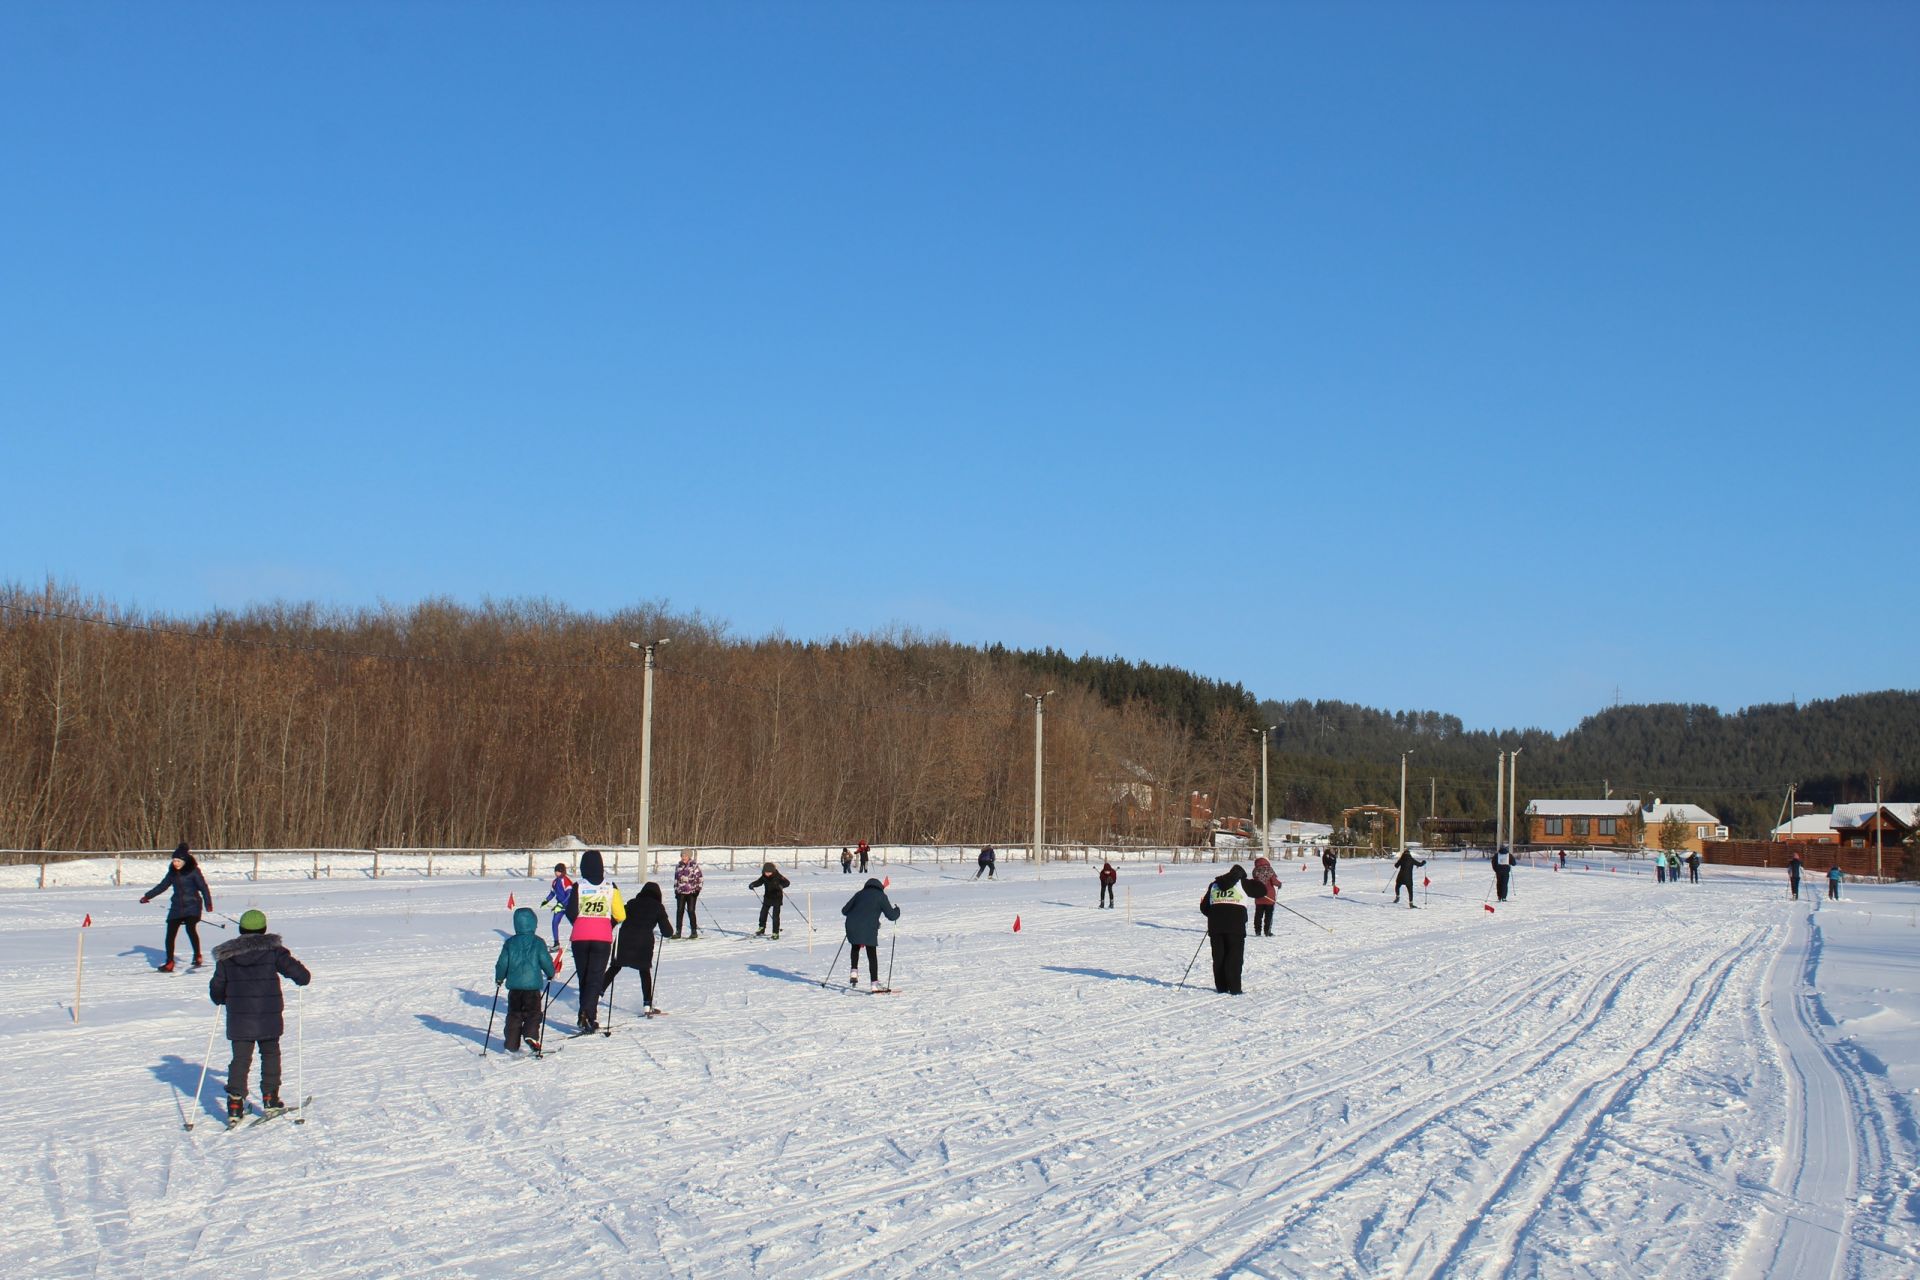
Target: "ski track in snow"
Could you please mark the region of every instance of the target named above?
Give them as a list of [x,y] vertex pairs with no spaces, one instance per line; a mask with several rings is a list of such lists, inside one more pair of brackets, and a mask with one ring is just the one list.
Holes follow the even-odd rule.
[[[665,943],[660,998],[673,1017],[640,1019],[636,975],[622,974],[609,1038],[564,1039],[574,995],[555,1003],[548,1061],[515,1058],[479,1055],[508,890],[527,894],[528,880],[215,881],[224,911],[259,904],[317,977],[304,1006],[309,1120],[226,1133],[217,1115],[226,1044],[191,1102],[212,1017],[202,974],[146,973],[161,921],[122,890],[12,890],[0,933],[0,973],[20,1012],[2,1032],[13,1070],[0,1090],[0,1153],[10,1169],[0,1272],[8,1275],[651,1276],[1896,1276],[1920,1270],[1914,1105],[1864,1039],[1842,1035],[1821,991],[1827,931],[1867,920],[1858,904],[1785,903],[1771,879],[1717,875],[1701,886],[1655,887],[1642,876],[1520,871],[1516,900],[1484,914],[1485,865],[1436,862],[1436,892],[1414,913],[1351,881],[1336,901],[1302,868],[1283,901],[1334,928],[1330,936],[1282,912],[1276,939],[1248,939],[1247,997],[1215,996],[1204,953],[1183,990],[1203,869],[1124,869],[1136,916],[1091,910],[1091,874],[1010,864],[997,882],[971,882],[924,868],[893,872],[901,920],[896,997],[820,987],[852,876],[800,870],[822,929],[811,957],[794,899],[782,943],[753,939],[749,873],[709,873],[703,939]],[[91,910],[89,992],[72,1025],[71,918]],[[291,987],[285,1092],[297,1091]],[[1902,886],[1887,913],[1896,926],[1920,893]],[[1920,950],[1895,927],[1875,935]]]

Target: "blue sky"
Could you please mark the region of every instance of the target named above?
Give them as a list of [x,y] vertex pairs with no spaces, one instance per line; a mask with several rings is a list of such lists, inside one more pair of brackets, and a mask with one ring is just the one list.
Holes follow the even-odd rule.
[[1920,11],[1911,6],[1214,4],[407,5],[7,5],[0,19],[0,429],[10,482],[0,512],[0,578],[64,582],[132,606],[185,613],[283,598],[347,604],[543,596],[591,611],[656,600],[725,620],[736,633],[818,637],[890,627],[1179,664],[1275,698],[1325,697],[1562,729],[1615,699],[1745,704],[1915,684],[1920,288]]

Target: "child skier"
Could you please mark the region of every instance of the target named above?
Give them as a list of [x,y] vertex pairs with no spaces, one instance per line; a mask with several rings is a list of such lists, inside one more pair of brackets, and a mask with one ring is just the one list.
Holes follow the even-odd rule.
[[1840,900],[1840,886],[1842,882],[1844,873],[1836,860],[1826,873],[1828,884],[1828,898],[1832,900]]
[[265,914],[252,908],[239,918],[240,935],[214,947],[215,970],[208,988],[212,1003],[226,1008],[227,1035],[233,1049],[226,1082],[228,1127],[236,1125],[244,1113],[248,1079],[256,1044],[261,1060],[262,1107],[269,1117],[287,1110],[280,1097],[281,1065],[280,1039],[284,1031],[284,1005],[280,977],[289,978],[302,988],[312,980],[309,970],[289,953],[278,935],[268,933]]
[[1100,908],[1106,908],[1114,905],[1115,886],[1118,876],[1117,870],[1112,866],[1110,861],[1103,860],[1103,865],[1098,875],[1100,890]]
[[1236,863],[1225,873],[1211,882],[1200,903],[1200,908],[1207,919],[1207,932],[1211,953],[1216,991],[1225,994],[1243,994],[1242,977],[1249,897],[1245,887],[1247,878],[1243,868]]
[[1804,866],[1804,862],[1796,851],[1791,855],[1787,864],[1791,897],[1796,900],[1799,898],[1801,877]]
[[1396,870],[1394,902],[1398,904],[1401,890],[1404,886],[1407,896],[1407,904],[1410,909],[1415,908],[1413,889],[1413,868],[1426,865],[1425,861],[1413,857],[1409,851],[1403,850],[1393,864]]
[[561,923],[567,916],[567,908],[574,892],[574,882],[568,875],[565,862],[554,865],[555,875],[547,895],[541,902],[542,907],[550,902],[554,904],[551,915],[552,945],[551,950],[557,953],[560,947],[559,932]]
[[868,871],[870,855],[870,845],[863,839],[858,842],[856,849],[860,874],[865,875]]
[[759,916],[759,925],[755,936],[766,935],[769,912],[772,919],[772,938],[777,941],[779,937],[781,914],[785,890],[791,887],[788,879],[778,871],[774,863],[768,862],[763,865],[761,875],[747,886],[749,890],[764,889]]
[[553,953],[538,941],[537,913],[532,908],[520,907],[514,911],[514,935],[503,943],[495,967],[496,984],[507,986],[508,1006],[502,1041],[507,1052],[518,1053],[523,1038],[536,1057],[542,1053],[542,993],[556,972]]
[[1254,870],[1248,880],[1248,891],[1255,894],[1255,904],[1253,914],[1253,931],[1255,936],[1272,936],[1272,924],[1280,881],[1269,860],[1262,856],[1256,858]]
[[976,880],[983,874],[989,879],[993,879],[995,874],[996,854],[992,846],[985,846],[980,851],[977,861]]
[[681,852],[680,860],[674,870],[674,884],[676,900],[675,923],[676,930],[684,929],[688,939],[698,939],[697,899],[703,886],[703,871],[693,850],[686,849]]
[[572,924],[570,938],[579,989],[579,1029],[583,1034],[598,1030],[598,1003],[613,948],[614,926],[626,918],[625,902],[618,888],[604,880],[604,866],[599,850],[588,849],[581,857],[581,879],[576,883],[568,913]]
[[1337,866],[1338,858],[1334,848],[1330,845],[1322,850],[1321,861],[1323,868],[1323,888],[1332,885],[1337,887]]
[[852,874],[853,855],[850,849],[843,846],[840,857],[843,874]]
[[851,947],[851,961],[850,986],[858,987],[858,962],[861,949],[865,948],[868,954],[871,983],[877,988],[879,980],[877,945],[880,918],[884,915],[889,920],[898,921],[901,909],[890,902],[879,879],[870,879],[842,908],[847,940]]
[[665,909],[662,891],[657,883],[650,881],[643,885],[620,927],[614,959],[607,969],[605,983],[610,993],[616,974],[623,969],[637,969],[642,985],[643,1003],[648,1016],[656,1014],[653,966],[656,930],[662,938],[677,937]]
[[208,912],[214,908],[208,884],[187,844],[182,841],[173,853],[168,871],[161,881],[139,899],[144,905],[165,891],[171,890],[165,939],[165,961],[157,967],[160,972],[175,972],[175,947],[179,931],[184,925],[192,948],[192,965],[197,968],[204,963],[198,929],[203,905]]

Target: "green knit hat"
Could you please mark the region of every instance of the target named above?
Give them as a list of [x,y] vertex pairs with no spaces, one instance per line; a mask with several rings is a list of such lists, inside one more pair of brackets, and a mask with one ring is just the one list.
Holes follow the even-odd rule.
[[265,933],[267,926],[266,914],[257,909],[249,909],[243,913],[239,920],[240,929],[242,933]]

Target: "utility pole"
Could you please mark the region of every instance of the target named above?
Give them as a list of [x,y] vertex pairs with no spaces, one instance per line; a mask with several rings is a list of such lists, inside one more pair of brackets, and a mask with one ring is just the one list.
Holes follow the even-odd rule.
[[653,686],[657,647],[670,642],[670,638],[662,638],[647,644],[629,641],[629,648],[644,651],[643,704],[643,726],[641,750],[641,788],[639,826],[639,844],[643,879],[652,873],[650,853],[650,804],[651,748],[653,706]]
[[1510,852],[1518,849],[1517,830],[1517,757],[1524,748],[1516,748],[1509,757],[1508,814],[1508,822],[1507,827]]
[[1876,806],[1875,829],[1876,880],[1883,878],[1882,848],[1882,832],[1884,824],[1884,814],[1882,810],[1882,778],[1876,774],[1875,785],[1875,802]]
[[1407,758],[1412,753],[1412,749],[1401,753],[1400,788],[1400,798],[1398,818],[1399,834],[1399,852],[1404,853],[1406,848],[1405,833],[1405,823]]
[[1496,773],[1496,799],[1495,812],[1496,824],[1494,852],[1497,853],[1503,842],[1502,836],[1504,827],[1506,805],[1505,798],[1506,752],[1498,753]]
[[1035,712],[1035,749],[1034,804],[1032,845],[1035,866],[1038,873],[1043,854],[1043,744],[1044,700],[1055,691],[1049,690],[1039,694],[1029,694],[1023,695],[1033,701]]
[[1270,838],[1270,817],[1268,807],[1268,756],[1269,734],[1278,728],[1277,724],[1256,730],[1261,740],[1260,823],[1262,856],[1271,859]]

